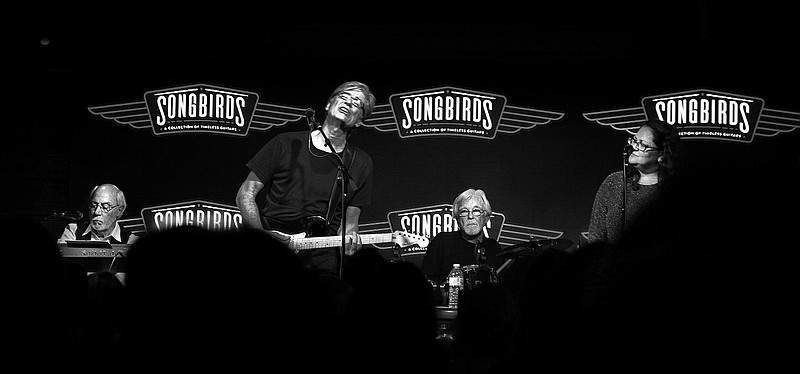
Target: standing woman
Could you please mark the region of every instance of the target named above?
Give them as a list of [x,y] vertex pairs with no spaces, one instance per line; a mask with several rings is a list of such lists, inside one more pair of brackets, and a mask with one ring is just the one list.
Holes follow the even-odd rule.
[[[670,186],[677,172],[680,139],[676,129],[663,121],[649,120],[639,128],[636,134],[628,139],[628,146],[625,147],[627,158],[625,177],[623,179],[623,171],[616,171],[607,176],[597,191],[593,204],[588,236],[588,243],[618,244],[624,234],[639,221],[649,208],[663,197],[665,189]],[[623,196],[623,182],[625,187]]]

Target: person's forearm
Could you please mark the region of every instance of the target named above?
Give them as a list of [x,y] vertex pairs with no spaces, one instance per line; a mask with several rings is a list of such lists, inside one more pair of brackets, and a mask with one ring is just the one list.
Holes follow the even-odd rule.
[[237,198],[237,205],[239,209],[242,216],[244,226],[251,229],[264,230],[260,217],[259,209],[254,199],[242,198]]

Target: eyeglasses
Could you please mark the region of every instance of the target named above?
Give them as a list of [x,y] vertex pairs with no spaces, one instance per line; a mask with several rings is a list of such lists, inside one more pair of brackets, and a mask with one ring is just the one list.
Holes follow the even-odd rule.
[[475,208],[475,209],[470,210],[464,209],[460,210],[457,215],[462,218],[467,217],[471,213],[473,217],[478,217],[482,216],[485,212],[483,210]]
[[95,202],[91,202],[87,205],[91,212],[94,212],[99,206],[103,212],[107,213],[120,205],[113,205],[113,206],[108,203],[103,203],[99,204]]
[[348,103],[348,104],[352,104],[357,108],[362,110],[363,104],[362,100],[358,97],[357,96],[346,93],[342,92],[344,93],[339,94],[338,97],[339,99]]
[[656,151],[660,150],[659,149],[658,147],[649,146],[644,144],[641,140],[639,140],[634,137],[629,137],[627,141],[628,144],[632,146],[635,150],[643,152]]

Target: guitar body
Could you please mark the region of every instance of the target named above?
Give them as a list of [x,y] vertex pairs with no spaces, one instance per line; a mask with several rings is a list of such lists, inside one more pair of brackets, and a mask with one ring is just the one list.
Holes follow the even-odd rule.
[[269,224],[270,230],[278,232],[288,236],[303,235],[303,237],[323,236],[327,234],[328,225],[323,217],[315,215],[304,217],[299,220],[291,222],[284,222],[271,219],[266,219],[268,224]]

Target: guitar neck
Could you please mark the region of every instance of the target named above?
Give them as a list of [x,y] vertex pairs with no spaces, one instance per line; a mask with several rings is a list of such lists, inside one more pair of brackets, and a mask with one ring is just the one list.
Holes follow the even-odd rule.
[[[291,247],[296,250],[340,247],[342,242],[342,236],[326,236],[323,237],[292,238]],[[393,241],[393,233],[387,233],[385,234],[372,234],[360,235],[363,244],[387,243]]]

